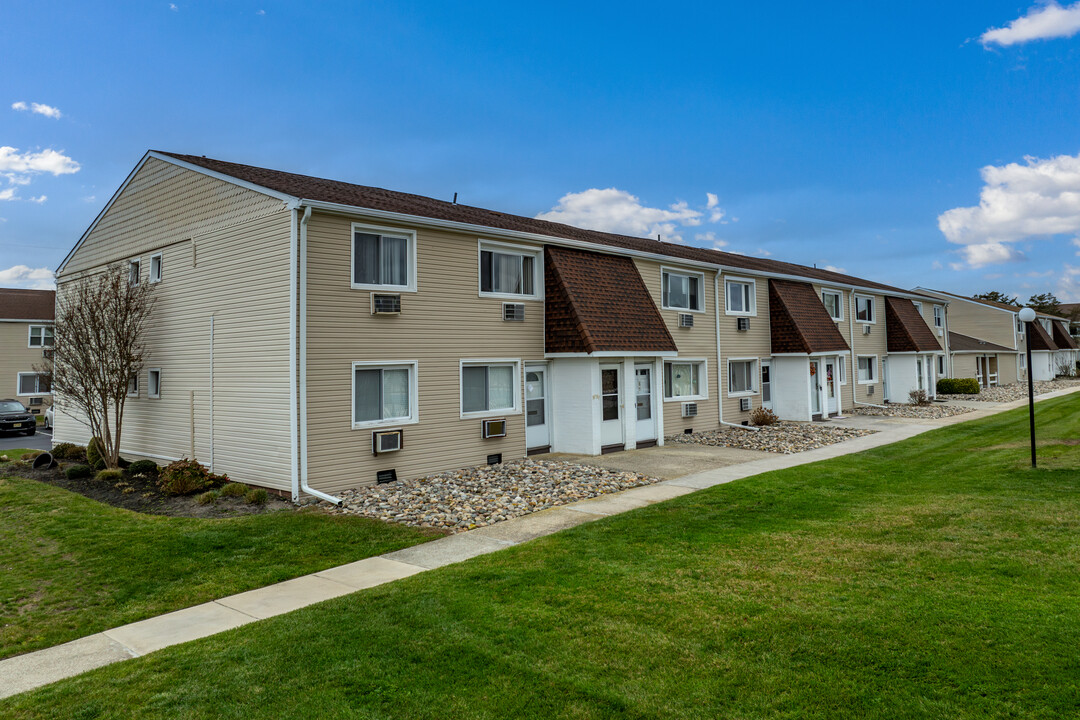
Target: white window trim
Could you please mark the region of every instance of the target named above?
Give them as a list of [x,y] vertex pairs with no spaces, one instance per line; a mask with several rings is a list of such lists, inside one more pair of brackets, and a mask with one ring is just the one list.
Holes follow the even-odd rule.
[[[351,394],[350,407],[350,418],[352,429],[357,430],[374,428],[415,424],[419,422],[418,399],[418,360],[402,360],[400,361],[354,361],[351,366],[350,389]],[[409,368],[409,416],[402,418],[390,418],[357,422],[355,402],[356,401],[355,386],[356,371],[360,368],[369,369],[394,369]]]
[[822,287],[820,293],[823,306],[827,307],[824,302],[824,294],[830,294],[840,296],[837,304],[840,314],[839,318],[830,316],[835,322],[839,322],[843,321],[845,316],[844,305],[844,294],[842,290],[835,289],[827,287]]
[[[542,249],[534,246],[520,245],[478,238],[477,251],[477,285],[478,297],[518,301],[526,300],[537,301],[544,299],[542,294],[544,282],[543,263],[543,254]],[[481,260],[483,251],[500,252],[508,254],[530,255],[534,258],[533,265],[533,294],[523,294],[488,292],[482,290]]]
[[25,375],[39,377],[43,373],[31,372],[17,372],[16,397],[27,397],[41,395],[47,395],[51,396],[53,394],[51,390],[47,392],[40,392],[36,391],[31,393],[21,393],[21,378]]
[[[33,324],[28,327],[28,348],[37,349],[47,349],[55,346],[53,345],[44,345],[44,328],[53,328],[56,326],[43,324]],[[33,330],[36,328],[42,328],[42,344],[38,345],[32,345]],[[54,339],[54,345],[55,343],[55,337]]]
[[[149,277],[148,281],[152,284],[161,283],[163,272],[163,253],[159,252],[150,256],[149,261]],[[158,259],[158,275],[155,279],[153,272],[155,259]]]
[[[348,270],[351,289],[387,292],[417,292],[417,274],[418,270],[417,253],[417,236],[414,230],[405,229],[354,222],[351,226],[349,239],[350,247],[350,257]],[[402,237],[407,238],[408,280],[407,284],[402,285],[360,283],[355,282],[355,235],[357,231],[374,234]]]
[[[859,294],[853,294],[855,311],[854,318],[855,322],[872,325],[877,323],[877,309],[876,298],[871,295]],[[870,299],[872,311],[873,320],[860,320],[858,317],[858,299]]]
[[923,303],[918,301],[912,301],[916,309],[920,314],[921,316],[922,312],[922,309]]
[[[756,279],[746,277],[724,276],[724,302],[725,314],[730,316],[753,317],[757,317],[756,292]],[[733,311],[728,308],[728,286],[729,282],[733,282],[751,285],[749,296],[750,298],[750,311]]]
[[[161,396],[162,373],[160,368],[148,368],[147,383],[147,398],[159,399]],[[149,380],[151,374],[156,372],[158,376],[157,393],[150,393],[151,384]]]
[[[677,357],[675,358],[666,358],[662,364],[661,370],[660,385],[661,394],[664,402],[690,402],[707,400],[709,396],[708,385],[708,359],[703,357]],[[699,394],[684,396],[667,396],[667,390],[665,381],[666,375],[666,368],[667,364],[700,364],[699,377]]]
[[[463,419],[476,419],[500,417],[521,414],[523,388],[521,380],[521,358],[500,358],[482,359],[463,359],[459,361],[458,383],[459,387],[459,416]],[[468,366],[489,366],[492,365],[513,365],[513,386],[515,390],[513,394],[514,404],[511,409],[490,410],[469,412],[464,412],[464,394],[463,369]]]
[[847,384],[846,361],[846,356],[839,356],[838,360],[839,374],[839,385],[843,386]]
[[[141,258],[136,258],[128,260],[128,271],[129,275],[128,280],[130,286],[135,287],[141,283]],[[131,284],[132,274],[132,270],[133,266],[138,268],[135,274],[135,282]]]
[[944,306],[936,304],[933,307],[933,313],[934,327],[939,328],[944,328]]
[[[661,266],[660,270],[661,276],[661,281],[660,292],[662,309],[686,313],[706,313],[706,306],[705,277],[704,273],[695,272],[669,266]],[[699,281],[699,296],[700,308],[680,308],[676,306],[667,305],[664,301],[663,284],[665,274],[671,274],[689,277],[697,277]]]
[[[877,355],[857,355],[854,370],[859,385],[874,385],[878,384],[881,372],[881,364]],[[859,380],[859,375],[858,360],[864,358],[874,358],[874,379],[867,381]]]
[[[727,387],[728,385],[727,397],[732,398],[738,398],[755,396],[760,394],[760,358],[754,357],[729,357],[727,361],[727,372],[726,379],[728,380]],[[752,373],[752,377],[758,380],[757,386],[750,391],[745,391],[733,392],[730,390],[731,384],[731,362],[747,362],[752,361],[757,363],[757,369]]]

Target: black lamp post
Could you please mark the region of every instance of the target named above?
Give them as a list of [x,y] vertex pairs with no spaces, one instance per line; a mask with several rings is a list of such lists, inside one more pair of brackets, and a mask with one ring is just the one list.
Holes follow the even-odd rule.
[[1025,323],[1026,341],[1026,358],[1028,379],[1029,413],[1031,460],[1032,467],[1036,468],[1036,450],[1033,381],[1033,371],[1031,353],[1032,324],[1036,317],[1036,312],[1032,308],[1024,307],[1018,314],[1019,319]]

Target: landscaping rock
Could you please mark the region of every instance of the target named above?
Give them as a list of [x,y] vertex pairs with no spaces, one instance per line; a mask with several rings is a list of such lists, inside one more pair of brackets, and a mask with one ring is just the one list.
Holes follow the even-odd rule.
[[745,449],[784,454],[792,454],[836,444],[853,438],[872,434],[877,431],[833,426],[823,423],[800,423],[788,421],[783,421],[764,427],[757,431],[726,427],[716,430],[674,435],[666,438],[666,442],[694,444]]
[[862,406],[857,408],[854,413],[859,415],[921,419],[939,419],[975,411],[974,408],[954,405],[945,405],[937,404],[920,406],[907,404],[891,404],[884,407],[870,407]]
[[[939,395],[940,398],[967,401],[994,402],[1010,402],[1028,398],[1028,386],[1026,382],[983,388],[979,394],[959,394]],[[1080,378],[1059,378],[1053,381],[1040,381],[1034,383],[1034,394],[1038,395],[1069,388],[1080,386]]]

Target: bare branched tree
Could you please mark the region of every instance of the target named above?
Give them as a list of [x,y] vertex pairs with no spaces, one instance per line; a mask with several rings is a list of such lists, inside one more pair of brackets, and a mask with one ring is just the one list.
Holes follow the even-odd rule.
[[59,410],[87,424],[93,436],[101,439],[104,458],[108,466],[114,469],[118,464],[125,404],[131,379],[141,371],[148,356],[145,340],[145,330],[154,306],[153,285],[143,282],[132,286],[128,266],[116,263],[102,273],[67,282],[58,287],[53,353],[39,370],[49,376]]

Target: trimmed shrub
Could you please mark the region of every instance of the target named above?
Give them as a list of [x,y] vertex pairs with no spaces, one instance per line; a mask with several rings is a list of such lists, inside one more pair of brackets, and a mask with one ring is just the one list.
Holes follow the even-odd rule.
[[89,465],[77,464],[68,467],[65,472],[66,477],[70,480],[82,479],[91,477],[93,474],[93,470]]
[[83,446],[79,446],[72,443],[59,443],[53,446],[51,453],[58,460],[74,461],[84,463],[87,461],[87,449]]
[[131,463],[127,470],[128,476],[137,477],[158,478],[160,471],[158,464],[151,460],[140,460]]
[[220,495],[220,491],[207,491],[197,496],[196,501],[199,505],[207,505],[216,503]]
[[759,406],[751,411],[749,418],[751,424],[755,426],[768,426],[779,422],[778,416],[770,409]]
[[95,479],[98,482],[115,483],[123,479],[123,472],[118,469],[104,469],[106,470],[101,470],[96,474]]
[[980,386],[978,380],[974,378],[942,378],[937,381],[937,392],[940,394],[979,394],[980,390]]
[[931,401],[925,390],[918,389],[920,390],[913,390],[909,392],[909,404],[921,406],[929,405]]
[[229,483],[220,489],[220,494],[224,497],[242,497],[248,492],[248,487],[241,483]]
[[101,470],[106,468],[106,462],[103,453],[103,443],[99,438],[95,437],[91,439],[86,448],[87,464],[95,470]]
[[267,490],[262,488],[254,488],[247,491],[244,497],[249,504],[256,504],[260,505],[264,504],[268,501],[269,497]]
[[212,482],[206,467],[194,460],[182,459],[169,464],[160,471],[158,483],[160,489],[168,495],[188,495],[205,490],[211,486]]

